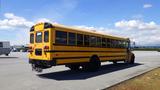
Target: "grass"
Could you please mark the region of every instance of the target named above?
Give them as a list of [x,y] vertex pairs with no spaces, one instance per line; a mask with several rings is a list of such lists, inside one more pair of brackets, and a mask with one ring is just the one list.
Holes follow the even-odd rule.
[[129,80],[123,82],[119,84],[106,89],[107,90],[160,90],[160,68],[156,68],[158,69],[155,69],[144,74]]

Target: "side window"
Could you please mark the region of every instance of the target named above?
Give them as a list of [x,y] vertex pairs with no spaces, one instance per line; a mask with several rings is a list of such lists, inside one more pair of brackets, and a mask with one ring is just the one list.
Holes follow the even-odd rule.
[[111,48],[114,48],[115,43],[114,45],[114,41],[115,40],[111,39]]
[[84,35],[84,44],[85,46],[89,46],[89,35]]
[[90,36],[90,46],[96,46],[96,37],[94,36]]
[[126,41],[124,41],[124,48],[128,48],[126,47],[128,46]]
[[30,43],[34,43],[34,34],[32,34],[34,33],[30,34]]
[[125,41],[122,41],[122,48],[125,48]]
[[0,47],[3,47],[3,43],[1,41],[0,43]]
[[119,44],[119,48],[123,48],[122,41],[120,39]]
[[120,48],[123,48],[123,41],[120,41]]
[[129,43],[130,45],[129,41],[126,41],[126,48],[130,48],[130,46]]
[[65,44],[66,46],[67,42],[67,32],[60,31],[56,31],[56,39],[55,40],[56,44]]
[[48,42],[49,40],[49,31],[45,31],[44,34],[44,42]]
[[110,47],[113,48],[113,41],[114,40],[110,39]]
[[102,47],[106,47],[107,46],[106,43],[107,45],[106,41],[108,41],[104,38],[102,38]]
[[78,46],[82,46],[83,44],[83,35],[81,34],[77,34],[77,44]]
[[121,41],[119,39],[117,42],[117,48],[121,48],[121,45],[120,47]]
[[68,44],[71,45],[76,45],[76,34],[74,33],[68,33]]
[[116,40],[112,39],[114,40],[112,40],[113,48],[116,48],[117,45]]
[[107,39],[107,44],[108,48],[111,48],[111,39]]
[[116,48],[118,48],[118,40],[115,40]]
[[109,39],[105,38],[106,46],[108,49],[108,40]]
[[97,37],[97,46],[100,47],[102,46],[101,39],[100,37]]

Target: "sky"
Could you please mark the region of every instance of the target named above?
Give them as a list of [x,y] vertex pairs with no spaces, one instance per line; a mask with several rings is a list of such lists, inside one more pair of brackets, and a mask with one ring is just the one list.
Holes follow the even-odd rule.
[[74,26],[80,28],[84,28],[93,31],[104,33],[111,35],[124,37],[128,37],[129,38],[137,44],[135,45],[150,45],[155,46],[160,45],[160,13],[158,12],[160,7],[160,0],[0,0],[0,41],[10,41],[12,45],[27,44],[29,43],[29,30],[31,26],[39,22],[47,22],[63,24],[69,26]]

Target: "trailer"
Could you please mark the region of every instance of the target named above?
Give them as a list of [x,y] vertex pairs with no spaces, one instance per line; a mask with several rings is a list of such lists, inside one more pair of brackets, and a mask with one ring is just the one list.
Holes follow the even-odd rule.
[[10,42],[6,41],[0,41],[0,55],[4,55],[8,56],[9,55],[11,51]]

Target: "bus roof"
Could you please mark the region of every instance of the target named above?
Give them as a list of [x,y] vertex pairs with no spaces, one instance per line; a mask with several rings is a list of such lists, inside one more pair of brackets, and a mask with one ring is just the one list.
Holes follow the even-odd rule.
[[[54,28],[58,28],[67,29],[74,31],[83,32],[84,34],[84,32],[89,34],[93,34],[98,36],[102,36],[103,34],[104,37],[108,37],[113,39],[124,40],[129,41],[129,38],[126,38],[114,36],[102,33],[98,32],[95,32],[88,29],[84,29],[76,27],[71,26],[67,26],[60,24],[55,23],[53,24],[46,22],[42,23],[38,23],[35,25],[33,26],[36,26],[46,24],[52,25]],[[31,29],[32,29],[32,28],[31,27]]]

